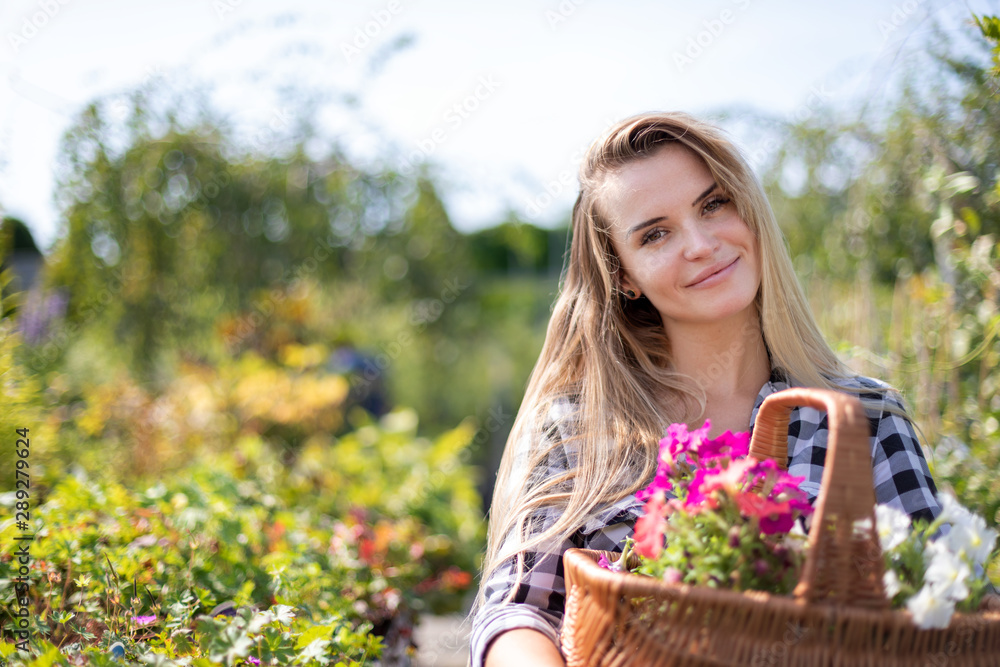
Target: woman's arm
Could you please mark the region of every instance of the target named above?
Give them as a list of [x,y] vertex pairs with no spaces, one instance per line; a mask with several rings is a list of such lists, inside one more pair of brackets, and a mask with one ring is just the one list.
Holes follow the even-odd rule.
[[485,667],[524,667],[528,665],[546,667],[565,667],[565,663],[559,650],[548,636],[538,631],[526,628],[518,628],[499,635],[487,648]]

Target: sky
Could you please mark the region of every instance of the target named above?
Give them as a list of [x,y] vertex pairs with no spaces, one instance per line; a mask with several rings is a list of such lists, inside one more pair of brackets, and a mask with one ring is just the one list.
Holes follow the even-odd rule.
[[929,0],[843,0],[839,3],[766,0],[711,0],[700,2],[554,0],[478,3],[449,0],[282,0],[0,0],[0,208],[26,221],[43,251],[49,249],[60,233],[59,213],[53,202],[60,138],[86,102],[150,84],[177,91],[206,90],[211,103],[250,139],[295,134],[295,120],[308,108],[320,135],[363,165],[389,162],[401,168],[426,160],[434,164],[454,226],[466,231],[497,223],[510,212],[544,227],[564,222],[575,195],[577,166],[584,149],[611,123],[644,110],[681,110],[718,120],[758,163],[774,148],[759,119],[802,120],[826,105],[860,113],[888,99],[936,20],[955,31],[973,12],[997,13],[996,2]]

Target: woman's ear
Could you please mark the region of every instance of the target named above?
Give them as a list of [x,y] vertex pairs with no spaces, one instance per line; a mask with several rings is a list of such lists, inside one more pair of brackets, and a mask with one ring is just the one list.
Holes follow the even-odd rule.
[[630,300],[634,300],[640,297],[641,293],[639,289],[628,276],[624,269],[619,269],[619,283],[621,292]]

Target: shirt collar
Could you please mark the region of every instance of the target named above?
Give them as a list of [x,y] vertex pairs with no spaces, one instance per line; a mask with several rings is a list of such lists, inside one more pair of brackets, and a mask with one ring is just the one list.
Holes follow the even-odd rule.
[[780,369],[776,368],[772,368],[770,376],[767,382],[763,385],[756,398],[754,407],[751,414],[750,427],[751,433],[755,423],[760,406],[767,397],[779,391],[787,389],[791,386],[785,373]]

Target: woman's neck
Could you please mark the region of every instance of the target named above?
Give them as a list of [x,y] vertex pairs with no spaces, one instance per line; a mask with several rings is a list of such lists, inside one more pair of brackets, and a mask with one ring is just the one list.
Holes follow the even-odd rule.
[[671,352],[675,370],[690,377],[705,394],[706,404],[705,412],[690,426],[700,426],[700,422],[707,418],[712,420],[711,436],[726,430],[747,430],[754,403],[760,389],[770,376],[770,364],[756,313],[750,313],[738,321],[698,326],[670,327]]

